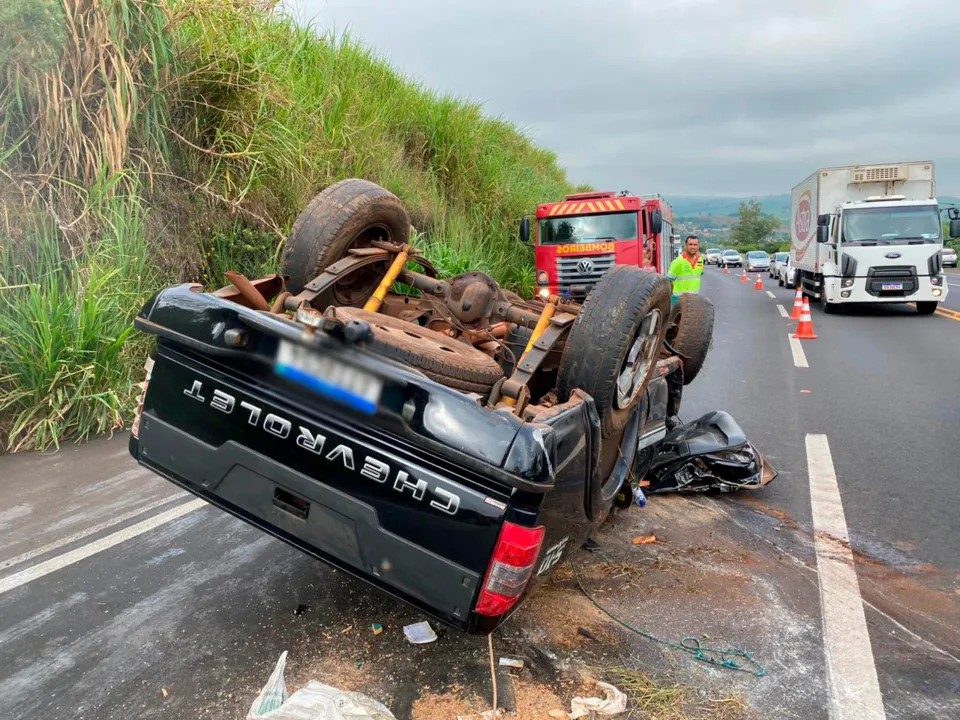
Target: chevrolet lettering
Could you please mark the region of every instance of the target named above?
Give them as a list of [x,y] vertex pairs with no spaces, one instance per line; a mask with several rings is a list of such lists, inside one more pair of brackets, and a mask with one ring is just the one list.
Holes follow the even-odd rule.
[[296,434],[292,433],[293,424],[287,419],[272,413],[263,414],[262,408],[245,401],[237,403],[235,397],[219,389],[213,389],[207,401],[202,381],[196,380],[182,394],[228,415],[238,408],[243,412],[246,422],[281,440],[285,440],[292,437],[296,445],[305,451],[321,457],[325,460],[373,481],[391,487],[395,492],[408,494],[418,501],[428,501],[429,507],[449,515],[455,515],[459,509],[461,501],[459,496],[441,487],[430,487],[426,480],[411,477],[405,470],[393,470],[389,464],[380,459],[364,454],[354,447],[340,440],[331,440],[325,435],[302,425],[297,425]]

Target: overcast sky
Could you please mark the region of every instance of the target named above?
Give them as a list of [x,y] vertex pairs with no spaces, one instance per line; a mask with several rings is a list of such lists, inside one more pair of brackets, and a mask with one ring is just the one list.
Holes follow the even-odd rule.
[[937,161],[938,193],[960,196],[960,27],[955,23],[958,0],[610,0],[601,3],[535,0],[296,0],[300,14],[324,29],[350,30],[390,60],[400,71],[436,89],[482,101],[489,115],[502,115],[523,127],[537,142],[554,150],[574,181],[612,190],[711,195],[783,193],[820,166],[920,159]]

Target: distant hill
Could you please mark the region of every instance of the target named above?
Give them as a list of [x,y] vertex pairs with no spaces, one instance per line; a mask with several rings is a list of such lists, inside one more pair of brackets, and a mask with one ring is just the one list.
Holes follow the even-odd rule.
[[[697,216],[726,217],[736,217],[738,213],[741,202],[753,198],[745,197],[713,196],[668,196],[667,199],[672,206],[677,217],[684,218],[692,218]],[[784,193],[778,195],[754,196],[760,201],[764,213],[780,218],[783,222],[788,222],[790,215],[790,193]],[[960,198],[951,196],[940,196],[940,202],[953,203],[960,206]]]

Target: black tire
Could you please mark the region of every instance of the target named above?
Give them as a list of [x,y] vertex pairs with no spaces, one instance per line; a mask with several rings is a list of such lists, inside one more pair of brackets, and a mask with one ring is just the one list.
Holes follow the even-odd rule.
[[[371,182],[360,179],[346,179],[331,185],[313,198],[296,220],[284,248],[281,263],[281,272],[289,277],[287,288],[295,294],[332,264],[346,256],[349,249],[369,247],[371,240],[380,239],[403,244],[409,241],[410,219],[400,200],[390,192]],[[313,303],[321,311],[329,304],[360,307],[376,288],[386,268],[386,263],[379,263],[353,273]]]
[[930,315],[934,314],[938,306],[938,302],[934,301],[918,301],[916,304],[918,315]]
[[778,283],[780,287],[784,287],[785,283],[783,276],[780,274],[778,274],[777,279],[778,279]]
[[336,311],[337,317],[345,322],[360,320],[369,323],[374,335],[372,349],[416,368],[432,379],[446,386],[459,390],[487,395],[495,383],[504,376],[499,364],[489,356],[467,344],[416,324],[385,315],[354,308],[338,307]]
[[[560,402],[568,400],[573,390],[578,388],[593,396],[601,422],[601,431],[604,438],[612,437],[624,428],[630,419],[632,412],[656,366],[666,329],[670,305],[670,286],[662,276],[629,266],[615,266],[598,281],[587,297],[570,331],[559,368],[557,385]],[[634,369],[628,392],[618,393],[618,378]],[[639,365],[629,360],[628,355],[639,342]],[[649,333],[645,342],[638,335],[644,323]]]
[[680,354],[683,371],[683,385],[689,385],[700,373],[711,345],[715,318],[715,310],[711,300],[689,292],[680,296],[672,309],[666,336],[667,342]]
[[825,314],[832,314],[836,312],[837,308],[837,304],[831,303],[827,301],[827,295],[825,287],[825,283],[822,282],[820,286],[820,302],[822,310]]

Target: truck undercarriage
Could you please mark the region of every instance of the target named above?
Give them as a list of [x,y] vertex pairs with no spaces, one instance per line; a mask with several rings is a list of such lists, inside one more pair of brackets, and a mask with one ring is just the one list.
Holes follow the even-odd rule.
[[525,301],[479,271],[444,279],[409,240],[409,221],[397,198],[369,182],[349,179],[324,190],[300,216],[286,245],[281,273],[253,281],[230,272],[230,285],[210,294],[193,284],[166,289],[151,299],[135,321],[138,328],[157,337],[131,440],[131,452],[140,463],[245,521],[468,632],[489,632],[618,506],[627,506],[644,491],[702,491],[762,487],[776,475],[726,413],[712,413],[686,426],[677,417],[684,384],[693,381],[706,356],[714,318],[708,301],[691,295],[671,311],[669,286],[660,275],[617,266],[604,275],[581,305],[550,295]]

